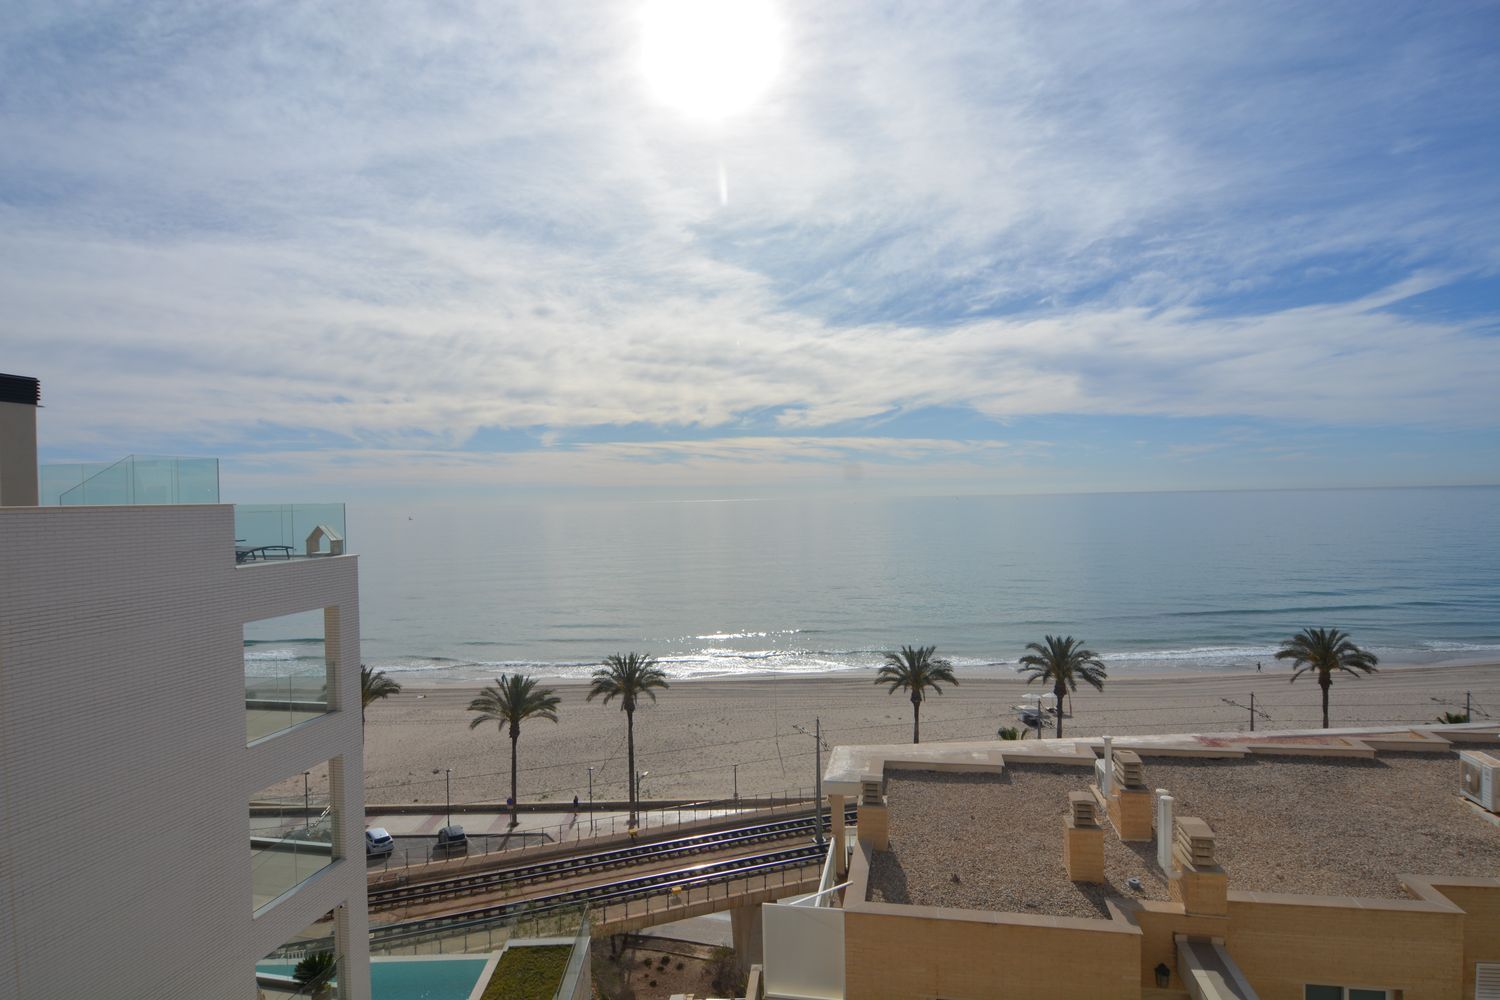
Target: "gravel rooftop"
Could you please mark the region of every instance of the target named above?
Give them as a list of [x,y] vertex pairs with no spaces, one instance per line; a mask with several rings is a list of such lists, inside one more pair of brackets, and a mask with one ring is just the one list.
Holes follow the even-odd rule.
[[[1457,796],[1457,754],[1383,753],[1375,760],[1259,755],[1241,760],[1146,757],[1147,786],[1167,789],[1177,801],[1177,816],[1199,816],[1215,830],[1218,862],[1227,870],[1230,890],[1405,899],[1396,875],[1494,876],[1500,869],[1500,828],[1478,816]],[[1002,775],[896,771],[887,779],[891,850],[873,854],[867,897],[873,901],[1073,917],[1107,917],[1107,898],[1168,899],[1166,880],[1155,862],[1154,844],[1123,844],[1105,820],[1106,884],[1074,884],[1067,879],[1062,860],[1062,830],[1069,791],[1087,788],[1093,777],[1090,768],[1058,764],[1029,764],[1010,758]],[[1140,877],[1144,889],[1137,893],[1125,885],[1128,876]]]

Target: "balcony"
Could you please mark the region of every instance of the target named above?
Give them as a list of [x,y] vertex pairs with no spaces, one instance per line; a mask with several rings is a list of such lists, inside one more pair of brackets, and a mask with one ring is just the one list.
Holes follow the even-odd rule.
[[112,463],[75,463],[42,465],[39,470],[39,502],[43,505],[105,505],[212,504],[219,502],[219,460],[211,458],[185,458],[131,455]]
[[337,503],[321,504],[235,505],[235,556],[237,564],[254,564],[259,562],[340,555],[346,551],[345,505]]

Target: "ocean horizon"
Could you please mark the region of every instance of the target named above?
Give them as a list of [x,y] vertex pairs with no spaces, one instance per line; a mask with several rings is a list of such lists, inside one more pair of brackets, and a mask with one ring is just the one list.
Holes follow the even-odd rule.
[[[582,680],[609,652],[651,652],[676,679],[814,675],[870,670],[900,644],[933,645],[963,673],[1008,673],[1028,643],[1048,633],[1080,636],[1120,676],[1272,668],[1279,641],[1306,626],[1340,626],[1391,666],[1500,660],[1500,486],[1385,489],[772,500],[713,503],[621,502],[348,508],[349,539],[361,562],[363,661],[410,685],[479,682],[513,669],[549,678]],[[313,621],[293,618],[247,627],[247,670],[281,674],[322,660]]]

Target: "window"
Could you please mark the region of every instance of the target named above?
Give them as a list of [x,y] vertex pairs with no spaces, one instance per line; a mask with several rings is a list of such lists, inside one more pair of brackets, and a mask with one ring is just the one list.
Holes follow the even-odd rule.
[[332,807],[332,765],[324,761],[306,772],[287,779],[256,793],[249,802],[250,859],[252,875],[252,910],[258,912],[335,861],[337,813]]
[[1304,1000],[1392,1000],[1393,995],[1390,991],[1382,989],[1360,988],[1307,984],[1304,989]]
[[330,710],[328,692],[330,676],[327,649],[325,611],[316,610],[250,623],[244,627],[244,654],[247,744],[306,721],[321,716]]

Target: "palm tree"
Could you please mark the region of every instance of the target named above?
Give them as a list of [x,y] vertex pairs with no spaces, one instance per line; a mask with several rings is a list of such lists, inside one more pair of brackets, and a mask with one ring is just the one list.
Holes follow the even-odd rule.
[[630,822],[633,826],[637,818],[637,782],[633,728],[633,717],[641,696],[646,695],[656,702],[655,688],[669,688],[666,676],[653,656],[632,652],[625,654],[611,654],[605,658],[601,667],[594,672],[587,700],[591,701],[602,694],[605,705],[617,696],[621,700],[620,708],[627,715],[628,789],[630,805]]
[[1322,708],[1323,728],[1329,728],[1329,694],[1334,670],[1341,670],[1358,677],[1360,672],[1370,673],[1375,671],[1378,658],[1373,654],[1355,645],[1347,634],[1336,628],[1305,628],[1295,636],[1283,641],[1281,649],[1274,655],[1278,659],[1292,659],[1295,671],[1290,679],[1293,683],[1302,673],[1316,670],[1322,693]]
[[926,689],[942,695],[941,683],[958,684],[949,661],[934,657],[935,646],[915,647],[903,646],[899,653],[891,652],[884,653],[886,663],[878,670],[875,684],[889,684],[888,695],[902,689],[909,692],[914,714],[913,743],[919,743],[920,708]]
[[361,665],[361,712],[363,725],[367,708],[376,701],[401,693],[401,685],[388,677],[384,672]]
[[501,674],[494,685],[483,688],[478,696],[471,701],[467,710],[478,713],[470,722],[471,730],[486,722],[495,721],[502,730],[508,727],[511,744],[511,827],[518,825],[517,756],[520,725],[523,720],[534,717],[558,722],[556,711],[560,701],[553,689],[538,687],[536,678],[516,674]]
[[1043,643],[1028,643],[1026,649],[1033,651],[1020,657],[1018,670],[1027,674],[1027,684],[1037,680],[1052,682],[1057,716],[1056,737],[1063,737],[1062,706],[1064,696],[1076,690],[1079,678],[1101,691],[1107,674],[1105,666],[1096,653],[1085,648],[1082,640],[1046,635]]

